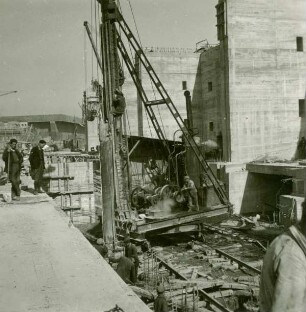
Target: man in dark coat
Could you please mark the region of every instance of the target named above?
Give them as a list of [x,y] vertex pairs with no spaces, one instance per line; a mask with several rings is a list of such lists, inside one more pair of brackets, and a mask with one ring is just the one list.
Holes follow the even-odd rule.
[[128,284],[135,284],[136,282],[135,269],[134,264],[131,259],[128,258],[124,256],[122,256],[119,260],[116,272],[117,272],[120,277]]
[[5,163],[5,167],[4,171],[8,174],[8,178],[12,184],[11,192],[12,194],[12,199],[15,200],[19,201],[20,199],[20,176],[21,168],[23,160],[23,157],[20,151],[16,148],[17,146],[17,140],[15,139],[11,139],[8,145],[4,150],[2,158]]
[[127,236],[124,240],[125,246],[125,256],[131,259],[132,259],[133,262],[135,267],[135,270],[136,280],[138,275],[139,260],[136,246],[130,242],[130,238],[128,237]]
[[41,189],[42,178],[44,171],[45,167],[44,158],[44,153],[43,149],[46,144],[46,141],[42,140],[40,140],[37,146],[33,147],[31,150],[29,158],[31,168],[30,171],[31,176],[34,181],[34,194],[36,195],[39,193],[44,193]]
[[157,288],[157,291],[158,295],[154,302],[154,311],[157,312],[168,312],[168,304],[166,298],[164,294],[164,287],[161,285],[160,284]]

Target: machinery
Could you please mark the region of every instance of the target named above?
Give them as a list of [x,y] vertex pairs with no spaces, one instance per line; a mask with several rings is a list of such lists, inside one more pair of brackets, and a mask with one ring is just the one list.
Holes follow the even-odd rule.
[[[102,193],[103,209],[104,216],[103,227],[104,236],[107,241],[114,241],[114,227],[124,227],[127,223],[130,230],[137,229],[137,214],[135,208],[140,211],[166,198],[173,198],[179,205],[185,198],[180,191],[183,176],[186,172],[184,165],[185,160],[185,146],[191,150],[201,166],[203,181],[208,181],[213,187],[223,207],[231,208],[231,206],[226,193],[206,161],[194,138],[194,133],[185,123],[153,68],[140,45],[124,19],[114,0],[97,0],[101,7],[102,22],[100,26],[101,36],[101,58],[86,21],[84,24],[103,76],[102,89],[103,96],[101,100],[100,141]],[[129,170],[129,155],[125,130],[124,118],[126,103],[122,88],[124,78],[121,60],[125,66],[133,80],[146,113],[162,145],[163,150],[161,159],[167,162],[166,170],[161,170],[155,160],[151,159],[142,165],[152,183],[131,189]],[[172,116],[182,134],[183,145],[173,147],[167,139],[156,112],[159,106],[166,107]],[[148,95],[142,84],[140,75],[135,63],[132,59],[131,52],[143,67],[150,78],[154,93],[159,97],[153,99]],[[87,107],[97,101],[87,95]],[[90,109],[91,113],[89,118],[96,114],[94,109]],[[185,93],[186,98],[190,99],[190,94]]]

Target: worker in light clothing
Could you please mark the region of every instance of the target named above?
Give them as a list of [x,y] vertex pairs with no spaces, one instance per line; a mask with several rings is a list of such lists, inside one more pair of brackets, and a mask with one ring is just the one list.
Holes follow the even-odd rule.
[[17,148],[17,140],[15,139],[11,139],[8,145],[4,150],[2,158],[5,163],[5,167],[4,172],[8,173],[8,178],[10,181],[12,185],[11,190],[12,200],[16,200],[19,201],[20,199],[20,184],[21,182],[20,177],[21,169],[23,161],[23,156],[19,150]]
[[36,146],[31,149],[29,159],[31,168],[30,170],[30,174],[32,178],[34,181],[34,194],[36,195],[39,193],[44,193],[41,189],[42,179],[45,167],[44,157],[44,153],[43,149],[46,145],[46,141],[44,140],[40,140],[37,146]]
[[269,247],[264,258],[263,266],[261,275],[260,290],[260,312],[302,312],[306,311],[306,198],[302,204],[302,221],[297,225],[291,226],[287,231],[276,238]]
[[194,183],[187,174],[184,178],[184,185],[182,189],[182,191],[183,191],[187,192],[185,193],[187,197],[187,203],[188,211],[193,211],[191,210],[199,211],[198,198],[197,190]]
[[168,312],[168,305],[167,300],[164,294],[165,289],[164,288],[162,285],[159,285],[157,288],[157,293],[158,295],[154,302],[154,312]]

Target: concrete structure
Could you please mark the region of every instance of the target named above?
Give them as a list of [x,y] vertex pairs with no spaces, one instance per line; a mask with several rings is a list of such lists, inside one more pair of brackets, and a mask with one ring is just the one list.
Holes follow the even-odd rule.
[[295,157],[298,139],[306,135],[305,103],[306,67],[306,55],[303,49],[303,41],[306,37],[305,2],[301,0],[286,1],[282,0],[269,1],[237,0],[220,0],[217,6],[217,22],[219,46],[201,53],[199,68],[196,81],[196,90],[200,89],[202,93],[194,93],[193,101],[197,108],[195,115],[202,138],[217,140],[217,135],[222,132],[224,160],[236,162],[248,162],[264,156],[277,156],[281,159],[291,159]]
[[[8,123],[9,122],[18,122],[21,124],[27,123],[28,126],[32,127],[35,133],[35,138],[44,138],[52,140],[58,143],[65,141],[74,141],[74,145],[80,148],[84,148],[85,144],[85,128],[82,124],[82,120],[78,117],[59,114],[52,114],[50,115],[38,115],[16,116],[4,116],[0,117],[0,122]],[[29,133],[29,137],[28,140],[30,140],[33,133]]]
[[[199,55],[195,53],[193,49],[163,48],[145,48],[144,50],[153,67],[183,118],[187,117],[184,92],[187,88],[191,93],[196,92],[195,88],[199,87],[195,83],[197,72]],[[126,68],[125,69],[125,82],[123,86],[123,91],[126,101],[126,129],[128,135],[137,135],[152,138],[157,138],[155,131],[146,113],[142,103],[138,100],[137,90]],[[155,108],[155,112],[161,126],[169,140],[173,140],[173,136],[178,127],[174,119],[165,107],[161,105]],[[99,144],[98,131],[98,117],[95,120],[86,122],[88,149],[95,148]],[[143,86],[147,93],[148,97],[152,100],[159,99],[159,96],[153,88],[148,76],[145,72],[143,66],[139,66],[139,71]],[[181,135],[177,132],[176,139]]]
[[[194,50],[190,49],[162,48],[146,48],[145,53],[153,67],[183,118],[186,118],[186,108],[184,92],[187,89],[192,92],[195,87],[195,79],[197,71],[198,61],[199,55],[194,53]],[[127,126],[129,134],[158,138],[152,125],[149,121],[144,108],[139,107],[137,99],[137,91],[131,78],[127,75],[126,80],[123,86],[123,90],[126,98],[128,123]],[[161,125],[165,132],[168,140],[173,140],[173,134],[178,128],[173,117],[163,105],[154,108],[156,116],[161,119]],[[152,100],[161,98],[156,91],[154,92],[148,76],[145,72],[144,68],[140,65],[140,75],[142,79],[142,83],[150,99]],[[139,125],[138,113],[142,121],[143,126]],[[143,129],[141,134],[137,131],[139,127]]]
[[36,203],[30,205],[23,203],[23,192],[21,202],[16,204],[0,204],[0,226],[1,230],[0,241],[1,252],[0,257],[0,311],[12,312],[37,311],[67,311],[98,312],[112,310],[117,304],[124,312],[142,312],[151,311],[133,292],[101,256],[98,252],[70,222],[67,217],[55,209],[52,203]]
[[[217,6],[217,26],[219,45],[205,50],[201,53],[193,98],[193,105],[196,107],[194,121],[200,132],[201,141],[212,140],[222,146],[224,160],[231,163],[212,164],[218,177],[224,181],[231,201],[234,205],[234,213],[253,213],[276,208],[280,189],[283,187],[283,179],[290,179],[289,186],[282,190],[283,194],[293,194],[297,182],[304,191],[298,196],[305,196],[305,169],[297,164],[292,164],[301,175],[297,178],[294,170],[283,170],[287,165],[290,169],[290,164],[279,164],[276,160],[291,160],[299,157],[297,149],[299,139],[306,135],[305,95],[306,77],[306,56],[302,42],[306,37],[305,2],[301,0],[285,1],[219,0]],[[262,172],[258,169],[268,164],[262,163],[250,165],[246,163],[255,160],[275,162]]]
[[[246,166],[248,162],[258,160],[290,160],[298,158],[297,147],[299,139],[306,135],[306,109],[305,105],[306,67],[306,56],[302,42],[306,37],[305,0],[294,0],[289,2],[282,0],[269,1],[259,0],[219,0],[217,6],[217,27],[219,46],[204,46],[200,55],[188,50],[162,49],[146,49],[146,54],[179,110],[182,116],[186,117],[185,101],[182,88],[183,81],[187,82],[187,88],[192,92],[192,101],[194,126],[198,129],[201,142],[211,140],[217,143],[220,148],[219,157],[228,163],[219,164],[219,177],[223,179],[236,212],[253,212],[260,206],[258,194],[270,190],[271,196],[275,197],[282,175],[269,173],[275,177],[262,176],[258,173],[249,173]],[[145,113],[137,120],[137,115],[141,110],[137,103],[136,89],[128,76],[124,86],[129,120],[127,133],[156,137],[152,127],[148,126]],[[177,129],[175,120],[159,105],[157,116],[161,115],[168,139],[173,139],[173,134]],[[143,87],[152,95],[151,84],[141,68]],[[192,178],[198,183],[198,168],[193,166]],[[245,200],[247,192],[254,195]],[[277,163],[273,168],[277,171]],[[254,192],[250,189],[254,186]]]

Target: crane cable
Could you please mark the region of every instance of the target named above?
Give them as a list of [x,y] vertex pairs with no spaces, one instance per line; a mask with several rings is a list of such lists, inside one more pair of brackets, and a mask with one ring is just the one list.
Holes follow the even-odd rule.
[[[96,40],[95,44],[97,48],[98,46],[98,31],[97,24],[98,26],[97,19],[97,5],[98,5],[96,1],[95,2],[95,9],[94,7],[95,15],[95,30],[96,28],[95,34],[95,38],[96,39],[95,42]],[[98,64],[97,60],[96,58],[96,63],[97,79],[98,83],[99,83],[99,79]]]
[[85,28],[84,29],[84,57],[83,55],[84,59],[84,69],[85,81],[84,79],[85,86],[84,90],[86,90],[87,86],[87,46],[86,42],[87,38],[86,36],[87,36]]

